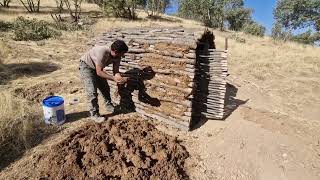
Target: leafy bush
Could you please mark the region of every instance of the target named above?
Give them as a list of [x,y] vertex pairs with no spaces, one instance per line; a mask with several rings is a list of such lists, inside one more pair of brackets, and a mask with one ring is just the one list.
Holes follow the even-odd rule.
[[266,28],[259,24],[255,22],[249,22],[251,23],[246,23],[243,28],[243,30],[245,33],[257,36],[263,37],[265,33]]
[[15,37],[13,38],[16,40],[34,40],[36,41],[58,36],[62,34],[58,32],[52,28],[48,22],[41,20],[31,19],[33,20],[26,19],[22,17],[18,17],[14,22],[14,27],[13,25],[14,33]]
[[303,33],[296,35],[292,36],[291,39],[293,41],[295,41],[300,43],[314,45],[315,43],[320,41],[320,32],[313,33],[312,30],[309,29],[309,30]]
[[13,24],[9,22],[1,21],[0,22],[0,31],[5,31],[3,32],[10,30],[13,26]]
[[72,31],[82,30],[86,29],[82,26],[77,24],[66,22],[57,22],[54,24],[52,25],[57,29],[65,31]]

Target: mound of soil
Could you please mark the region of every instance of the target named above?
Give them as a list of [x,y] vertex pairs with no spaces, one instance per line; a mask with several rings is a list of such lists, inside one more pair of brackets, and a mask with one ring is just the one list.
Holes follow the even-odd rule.
[[97,124],[91,123],[73,133],[64,141],[54,146],[47,156],[40,161],[38,165],[41,177],[36,178],[55,179],[142,179],[188,179],[184,169],[184,160],[188,157],[188,153],[183,146],[179,144],[176,138],[167,135],[159,131],[152,125],[144,121],[130,119],[126,120],[109,120],[105,123],[101,124]]

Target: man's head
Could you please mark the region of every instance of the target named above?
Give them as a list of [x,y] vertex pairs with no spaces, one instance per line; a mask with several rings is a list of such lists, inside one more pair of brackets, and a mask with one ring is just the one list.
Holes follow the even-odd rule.
[[120,40],[116,40],[111,46],[111,55],[115,58],[116,58],[124,56],[124,53],[128,52],[128,47],[124,41]]

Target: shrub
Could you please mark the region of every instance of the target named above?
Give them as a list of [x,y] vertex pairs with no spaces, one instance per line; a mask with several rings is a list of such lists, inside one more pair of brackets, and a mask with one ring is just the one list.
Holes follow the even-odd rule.
[[143,1],[141,0],[129,0],[131,1],[125,0],[96,0],[96,2],[103,10],[107,15],[117,17],[132,19],[136,19],[137,17],[136,10],[139,5],[142,6],[143,6]]
[[303,33],[296,35],[292,36],[291,39],[293,41],[299,42],[300,43],[313,45],[318,42],[320,41],[320,32],[313,33],[312,30],[309,29],[309,30]]
[[9,22],[1,21],[0,22],[0,31],[5,31],[3,32],[8,31],[13,27],[13,24]]
[[251,23],[246,23],[243,28],[243,30],[245,33],[257,36],[263,37],[265,33],[266,28],[259,24],[255,22],[249,22]]
[[80,25],[74,23],[64,22],[57,22],[52,25],[57,29],[65,31],[71,31],[84,30],[84,27]]
[[33,20],[26,19],[22,17],[18,17],[14,22],[14,27],[13,25],[14,33],[15,37],[13,38],[16,40],[34,40],[36,41],[58,36],[61,35],[61,34],[52,28],[48,22],[41,20],[31,19]]
[[34,12],[38,13],[41,11],[39,11],[40,9],[40,0],[27,0],[27,2],[23,1],[25,0],[20,0],[20,1],[25,8],[29,13],[36,13]]

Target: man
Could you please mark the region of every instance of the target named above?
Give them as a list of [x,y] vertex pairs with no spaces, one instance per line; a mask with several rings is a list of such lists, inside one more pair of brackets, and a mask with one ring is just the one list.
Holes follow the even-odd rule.
[[[127,80],[127,78],[121,76],[119,72],[119,68],[121,59],[128,50],[128,47],[123,40],[117,40],[111,45],[111,49],[105,46],[98,46],[94,47],[83,55],[80,59],[80,71],[81,77],[84,83],[89,103],[90,113],[93,120],[97,122],[102,122],[106,119],[100,115],[99,110],[97,88],[100,91],[104,99],[107,111],[114,112],[114,107],[111,101],[110,90],[107,80],[112,80],[119,84],[124,84]],[[109,74],[103,71],[104,68],[111,64],[113,65],[113,74]]]

